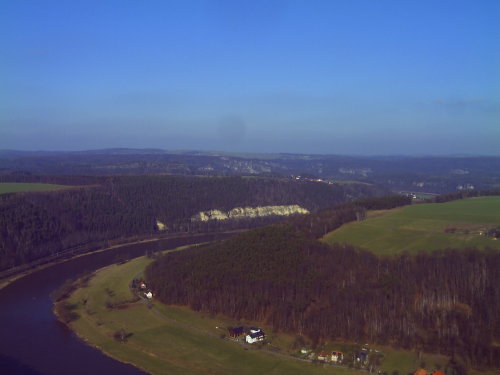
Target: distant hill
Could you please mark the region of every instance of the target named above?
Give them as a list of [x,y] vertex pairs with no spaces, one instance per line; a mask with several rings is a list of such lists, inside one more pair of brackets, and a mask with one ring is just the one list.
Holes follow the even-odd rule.
[[35,174],[84,175],[139,174],[170,174],[224,176],[244,175],[249,176],[277,176],[289,178],[293,176],[310,176],[327,180],[353,180],[381,185],[395,191],[442,193],[493,188],[500,185],[500,156],[386,156],[382,157],[329,155],[277,154],[258,154],[199,151],[168,151],[157,149],[135,149],[120,148],[113,149],[67,152],[53,152],[0,150],[0,176],[14,173]]
[[482,197],[460,200],[439,204],[432,203],[409,206],[382,212],[376,211],[369,215],[367,220],[349,223],[326,235],[323,239],[326,243],[341,242],[360,246],[379,255],[389,255],[405,251],[412,253],[448,248],[487,247],[500,249],[500,241],[493,235],[487,236],[489,230],[500,227],[500,196]]

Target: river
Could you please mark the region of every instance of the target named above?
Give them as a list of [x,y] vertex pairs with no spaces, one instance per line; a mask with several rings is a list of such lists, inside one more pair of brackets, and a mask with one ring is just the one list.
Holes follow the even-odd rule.
[[66,326],[58,321],[52,312],[53,304],[49,295],[65,281],[93,271],[116,262],[117,258],[124,255],[132,258],[144,255],[145,250],[171,249],[182,245],[210,241],[229,236],[233,234],[209,234],[186,237],[177,237],[164,239],[152,242],[127,245],[73,259],[35,272],[19,279],[0,290],[0,375],[18,375],[22,374],[37,375],[87,375],[91,374],[122,375],[146,374],[130,365],[124,364],[110,358],[79,340]]

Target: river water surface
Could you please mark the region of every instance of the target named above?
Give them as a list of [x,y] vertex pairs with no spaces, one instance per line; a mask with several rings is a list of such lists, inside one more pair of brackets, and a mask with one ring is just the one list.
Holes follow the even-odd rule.
[[47,375],[87,375],[91,374],[130,375],[145,374],[131,365],[124,364],[110,358],[79,340],[67,327],[59,322],[52,312],[53,304],[49,295],[65,281],[93,271],[115,262],[118,256],[125,254],[131,258],[144,255],[146,245],[150,250],[169,249],[188,244],[209,241],[230,236],[227,234],[211,234],[186,237],[170,238],[152,242],[124,246],[70,260],[38,271],[17,280],[0,290],[0,375],[40,374]]

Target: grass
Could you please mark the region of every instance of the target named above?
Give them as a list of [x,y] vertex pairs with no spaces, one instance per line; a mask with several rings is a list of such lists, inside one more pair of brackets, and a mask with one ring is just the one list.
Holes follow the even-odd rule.
[[[391,210],[370,212],[366,221],[349,223],[334,231],[327,234],[322,240],[327,243],[340,242],[350,243],[367,249],[379,255],[390,255],[406,251],[410,253],[416,253],[420,251],[430,251],[445,248],[461,248],[474,247],[483,248],[488,247],[500,249],[500,242],[479,234],[480,230],[500,226],[500,196],[473,198],[438,204],[434,203],[421,204],[403,207]],[[456,228],[460,230],[455,233],[445,233],[446,228]]]
[[[77,305],[76,312],[81,316],[70,324],[73,330],[83,339],[115,359],[131,363],[152,374],[249,374],[267,374],[271,375],[286,374],[322,374],[357,375],[363,374],[353,369],[319,365],[271,355],[251,346],[244,347],[220,338],[220,334],[226,334],[226,326],[249,325],[260,325],[253,322],[238,322],[231,318],[195,312],[184,306],[172,306],[153,302],[154,308],[172,320],[166,320],[157,314],[140,301],[133,301],[134,297],[128,286],[133,277],[137,277],[151,260],[146,257],[140,257],[121,265],[108,266],[96,273],[87,286],[76,290],[68,302]],[[390,374],[397,370],[400,375],[406,375],[416,370],[423,362],[427,370],[443,369],[448,361],[447,357],[435,354],[410,352],[389,347],[374,346],[384,356],[380,370]],[[267,332],[272,344],[281,348],[280,352],[287,354],[297,352],[292,346],[294,339],[292,335],[273,332],[272,327],[260,326]],[[360,348],[359,344],[338,342],[325,343],[316,350],[340,350],[347,353]],[[119,342],[112,337],[121,329],[130,335],[125,343]],[[491,375],[491,373],[473,370],[473,375]],[[118,308],[110,309],[105,306],[111,302]]]
[[50,184],[34,183],[0,183],[0,194],[12,193],[21,192],[46,191],[51,190],[55,190],[69,188],[69,186],[61,185]]
[[437,354],[423,353],[418,354],[417,352],[400,350],[388,347],[383,347],[382,350],[384,354],[384,360],[381,366],[381,371],[391,374],[395,371],[398,371],[400,375],[405,375],[413,372],[417,369],[423,367],[429,372],[433,372],[439,369],[443,370],[449,361],[449,358],[445,356]]
[[[68,302],[77,304],[76,312],[81,316],[70,324],[80,337],[116,359],[133,364],[153,374],[302,374],[360,374],[353,370],[325,367],[274,356],[251,347],[244,347],[220,338],[211,336],[198,330],[204,330],[219,335],[223,332],[214,328],[220,324],[225,326],[231,320],[221,317],[211,317],[196,313],[184,307],[154,304],[156,308],[169,317],[197,328],[191,329],[159,317],[142,302],[128,302],[134,297],[127,287],[130,280],[146,266],[151,260],[145,257],[141,257],[119,266],[115,265],[107,267],[100,271],[90,281],[88,286],[75,291]],[[131,335],[126,343],[119,342],[113,338],[114,333],[122,329]],[[110,301],[121,308],[109,309],[105,306]]]

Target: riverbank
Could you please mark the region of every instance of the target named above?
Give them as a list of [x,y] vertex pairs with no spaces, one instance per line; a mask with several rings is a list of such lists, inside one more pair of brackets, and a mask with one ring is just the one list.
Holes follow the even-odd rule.
[[[237,344],[224,338],[226,331],[218,327],[225,327],[230,323],[227,318],[201,315],[183,307],[167,306],[154,302],[149,306],[141,301],[136,301],[128,286],[132,278],[143,270],[152,259],[141,257],[120,265],[109,266],[97,272],[86,287],[76,290],[67,302],[74,305],[79,318],[68,325],[83,340],[111,357],[126,363],[131,363],[141,369],[153,374],[249,374],[261,373],[284,374],[339,374],[352,375],[361,373],[353,370],[306,362],[267,353],[255,346]],[[277,342],[284,344],[289,343],[293,338],[273,333]]]
[[[272,346],[238,344],[226,338],[226,327],[240,325],[250,325],[256,322],[243,322],[232,319],[195,312],[184,306],[169,306],[145,299],[137,300],[129,288],[131,280],[140,276],[142,271],[152,260],[146,257],[141,257],[120,265],[112,265],[98,271],[88,285],[75,291],[68,301],[80,317],[68,325],[83,341],[115,359],[130,364],[152,374],[253,374],[257,373],[270,374],[331,374],[360,375],[360,371],[343,367],[336,367],[319,362],[300,361],[290,355],[298,348],[293,349],[295,336],[273,332],[271,327],[263,327],[269,335]],[[423,364],[428,370],[445,369],[449,359],[442,355],[409,352],[388,347],[377,347],[384,357],[379,370],[391,374],[397,371],[401,374],[411,373]],[[343,347],[347,344],[327,342],[325,348]],[[472,374],[487,375],[494,373],[473,370]]]
[[62,263],[78,258],[111,250],[132,245],[145,244],[180,238],[194,237],[193,238],[211,235],[217,236],[215,235],[227,236],[241,232],[243,230],[235,230],[216,233],[201,233],[197,234],[181,233],[159,236],[152,238],[131,239],[130,242],[123,240],[119,243],[107,247],[85,252],[73,254],[69,253],[63,253],[56,257],[52,256],[40,259],[35,262],[25,265],[16,272],[10,272],[10,270],[5,270],[0,273],[0,290],[15,281],[30,274],[53,266]]

